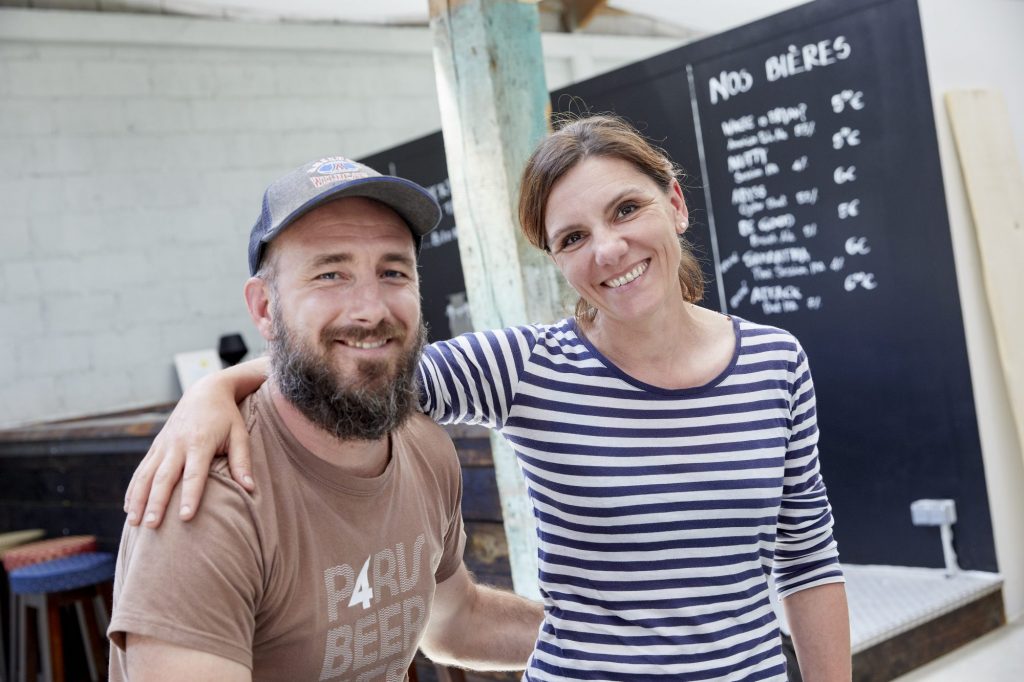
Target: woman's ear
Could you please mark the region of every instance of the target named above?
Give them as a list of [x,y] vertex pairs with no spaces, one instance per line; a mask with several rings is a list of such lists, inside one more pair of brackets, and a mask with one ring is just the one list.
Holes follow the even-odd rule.
[[669,192],[670,202],[675,214],[675,229],[678,234],[683,234],[689,226],[688,213],[688,209],[682,191],[681,187],[676,179],[673,179]]

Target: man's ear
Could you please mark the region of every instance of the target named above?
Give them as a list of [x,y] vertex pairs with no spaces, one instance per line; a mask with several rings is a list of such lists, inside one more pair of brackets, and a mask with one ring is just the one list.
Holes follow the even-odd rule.
[[264,279],[257,277],[250,277],[244,285],[244,295],[251,318],[258,330],[265,340],[269,341],[273,340],[273,327],[272,310],[270,298],[271,294],[269,283]]

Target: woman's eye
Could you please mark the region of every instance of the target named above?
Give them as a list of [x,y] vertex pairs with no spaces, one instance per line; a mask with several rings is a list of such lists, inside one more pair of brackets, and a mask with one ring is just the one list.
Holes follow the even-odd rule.
[[617,213],[617,217],[621,218],[626,217],[633,213],[638,208],[636,204],[631,202],[627,202],[619,206],[616,212]]
[[573,245],[582,239],[582,235],[578,232],[574,232],[565,236],[561,241],[561,248],[563,249]]

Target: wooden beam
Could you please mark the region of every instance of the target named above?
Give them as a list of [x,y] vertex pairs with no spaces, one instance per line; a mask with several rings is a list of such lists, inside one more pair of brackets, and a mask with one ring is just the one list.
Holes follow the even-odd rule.
[[573,32],[585,28],[599,11],[607,5],[606,0],[564,0],[563,5],[562,18],[563,24],[567,32]]
[[[516,215],[520,175],[530,153],[547,132],[550,109],[541,48],[537,4],[518,0],[430,0],[430,19],[434,40],[434,55],[443,133],[463,270],[474,329],[491,329],[537,322],[553,322],[560,316],[561,279],[548,259],[520,236]],[[532,512],[514,454],[502,437],[491,436],[496,477],[508,541],[513,583],[518,593],[538,599],[536,541]]]
[[978,241],[985,288],[1019,442],[1024,449],[1024,344],[1024,317],[1021,297],[1024,287],[1024,177],[1015,150],[1014,139],[1007,108],[1001,93],[993,90],[948,91],[945,101],[952,127]]

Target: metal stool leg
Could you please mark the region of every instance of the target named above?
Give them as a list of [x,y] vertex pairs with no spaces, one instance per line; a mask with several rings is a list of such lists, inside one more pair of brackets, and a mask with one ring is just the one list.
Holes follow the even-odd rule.
[[[16,682],[36,682],[38,677],[37,662],[38,637],[28,637],[31,628],[29,626],[29,607],[24,597],[19,596],[19,640],[20,644],[19,655],[19,676]],[[32,609],[32,626],[35,627],[38,622],[38,613]]]
[[9,635],[10,647],[9,676],[10,682],[19,682],[18,673],[19,652],[20,652],[19,644],[20,622],[18,618],[18,603],[19,599],[17,595],[11,592],[9,602],[9,627],[10,631]]
[[[41,654],[44,678],[53,682],[64,682],[64,672],[62,652],[62,636],[59,607],[55,601],[48,598],[47,594],[42,594],[39,611],[41,623],[45,623],[45,639],[42,639],[43,647]],[[41,637],[44,633],[44,629],[41,625],[40,630]]]
[[2,622],[4,617],[0,617],[0,682],[6,682],[8,673],[7,666],[7,657],[6,659],[4,628]]
[[87,662],[91,682],[99,682],[98,666],[103,658],[102,646],[100,642],[99,627],[96,617],[96,613],[91,600],[85,601],[80,599],[75,601],[75,607],[78,618],[80,631]]

